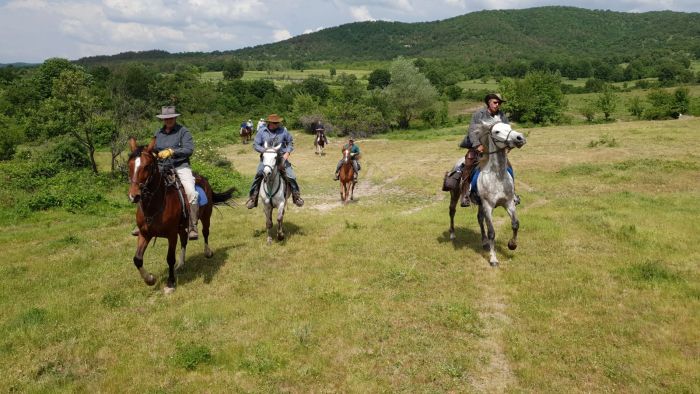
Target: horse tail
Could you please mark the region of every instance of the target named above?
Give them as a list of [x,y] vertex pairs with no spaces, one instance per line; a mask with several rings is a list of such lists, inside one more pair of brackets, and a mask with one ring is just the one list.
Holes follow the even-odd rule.
[[233,196],[234,191],[235,193],[235,188],[231,188],[225,191],[217,193],[212,191],[212,195],[213,205],[228,205],[228,200],[230,200]]

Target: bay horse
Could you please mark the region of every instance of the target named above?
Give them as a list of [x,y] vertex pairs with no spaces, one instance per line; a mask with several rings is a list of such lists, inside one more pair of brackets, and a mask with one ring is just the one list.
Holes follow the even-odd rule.
[[315,154],[323,156],[324,154],[325,156],[324,149],[328,142],[323,129],[318,129],[320,130],[316,130],[316,136],[314,140],[315,152]]
[[340,197],[344,204],[348,204],[348,200],[353,200],[354,192],[354,188],[356,183],[355,176],[355,172],[350,154],[350,149],[348,148],[343,149],[343,155],[342,164],[339,171],[340,189]]
[[[516,212],[516,208],[513,176],[508,171],[507,151],[513,148],[520,148],[525,145],[526,140],[522,133],[513,130],[509,124],[497,120],[493,123],[481,123],[478,133],[480,141],[485,148],[479,168],[479,173],[474,175],[476,179],[476,203],[478,207],[477,219],[479,224],[482,238],[482,247],[490,253],[489,264],[495,268],[499,263],[495,251],[495,232],[492,215],[494,208],[500,206],[506,209],[511,220],[512,236],[508,243],[508,248],[514,251],[517,247],[517,238],[519,223]],[[487,232],[485,231],[484,222],[486,222]]]
[[[133,260],[136,267],[145,283],[150,286],[155,285],[156,277],[143,268],[143,257],[150,240],[156,237],[166,238],[168,242],[168,250],[166,260],[168,264],[168,279],[164,292],[171,293],[176,285],[175,270],[183,266],[188,239],[189,209],[180,199],[177,183],[169,182],[169,175],[160,170],[154,150],[155,138],[152,139],[148,146],[138,146],[135,138],[128,139],[131,152],[128,161],[128,168],[130,184],[128,195],[131,202],[137,204],[136,219],[139,232],[136,251]],[[202,233],[204,240],[204,253],[207,258],[214,256],[208,244],[210,221],[213,206],[226,204],[233,194],[233,188],[221,193],[214,193],[206,178],[196,175],[196,183],[204,192],[207,198],[207,203],[199,207],[199,218],[202,224]],[[176,266],[175,251],[178,235],[181,247]],[[183,199],[187,199],[183,188],[179,186]]]
[[282,158],[279,151],[281,147],[281,143],[270,148],[266,140],[263,146],[265,149],[262,154],[263,170],[263,181],[261,187],[262,190],[261,197],[263,201],[263,210],[266,217],[267,243],[271,245],[272,241],[271,230],[273,226],[272,219],[272,212],[273,208],[277,208],[277,232],[276,236],[278,241],[282,241],[285,237],[283,229],[283,220],[288,197],[291,195],[291,189],[287,188],[286,182],[281,173],[280,169]]
[[247,127],[241,127],[240,130],[240,135],[242,144],[246,144],[250,142],[252,135],[252,124],[250,127],[246,126]]

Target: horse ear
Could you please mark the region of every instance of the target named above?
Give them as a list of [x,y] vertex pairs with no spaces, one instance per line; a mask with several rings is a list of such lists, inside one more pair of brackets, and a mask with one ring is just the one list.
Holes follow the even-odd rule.
[[136,138],[132,137],[130,137],[128,141],[129,147],[130,147],[130,151],[133,152],[137,149],[138,145],[137,144]]
[[266,150],[268,147],[268,142],[266,141],[264,141],[264,144],[263,146]]
[[147,152],[152,152],[155,146],[156,141],[155,137],[153,137],[150,142],[146,149]]

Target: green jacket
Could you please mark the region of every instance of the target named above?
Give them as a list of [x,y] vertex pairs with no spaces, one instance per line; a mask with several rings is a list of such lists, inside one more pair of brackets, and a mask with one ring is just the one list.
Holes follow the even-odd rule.
[[[351,156],[355,157],[359,156],[360,152],[360,151],[359,147],[355,144],[354,143],[350,151]],[[350,147],[349,144],[345,144],[342,150],[348,149]]]

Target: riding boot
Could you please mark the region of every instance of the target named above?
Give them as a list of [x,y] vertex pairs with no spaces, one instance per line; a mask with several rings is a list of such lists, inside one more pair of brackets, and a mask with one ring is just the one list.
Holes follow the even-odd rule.
[[299,207],[301,207],[304,205],[304,201],[301,197],[300,194],[300,190],[298,185],[296,181],[296,179],[288,179],[290,185],[292,190],[292,195],[293,203]]
[[251,209],[257,207],[258,203],[258,196],[260,188],[260,184],[262,180],[262,176],[256,176],[252,185],[248,200],[246,203],[246,208]]
[[189,232],[188,236],[189,240],[197,240],[198,238],[197,226],[198,220],[199,209],[199,205],[197,201],[190,204],[190,225]]
[[140,232],[139,228],[138,226],[134,226],[136,227],[132,230],[131,235],[134,236],[139,236]]
[[335,175],[334,176],[334,181],[338,181],[339,179],[339,171],[336,171]]

